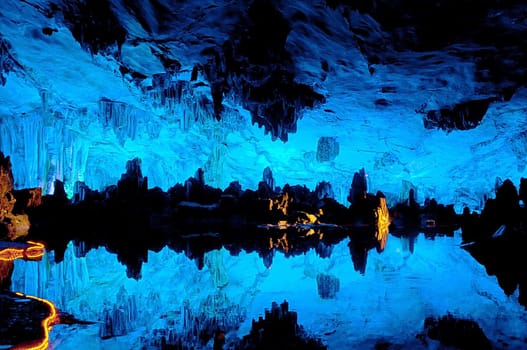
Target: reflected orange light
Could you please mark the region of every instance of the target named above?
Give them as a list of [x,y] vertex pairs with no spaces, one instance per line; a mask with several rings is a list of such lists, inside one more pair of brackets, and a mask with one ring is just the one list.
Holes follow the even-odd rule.
[[389,232],[390,219],[389,212],[386,202],[386,198],[379,198],[379,204],[374,213],[377,221],[376,224],[376,238],[379,244],[377,248],[378,252],[384,251]]
[[44,244],[37,242],[32,241],[28,241],[29,247],[19,248],[6,248],[0,251],[0,261],[13,261],[17,259],[38,260],[42,259],[44,252]]
[[54,324],[58,323],[59,319],[56,308],[53,303],[45,299],[39,298],[34,296],[26,295],[18,292],[14,293],[22,297],[23,297],[39,301],[47,305],[50,311],[49,316],[44,319],[41,323],[44,334],[43,339],[20,345],[16,346],[11,349],[15,350],[44,350],[48,348],[49,342],[49,332]]
[[[41,323],[44,334],[44,338],[16,346],[11,349],[20,350],[43,350],[48,348],[49,342],[49,332],[54,324],[58,323],[59,319],[55,305],[51,302],[45,299],[16,292],[15,294],[22,297],[35,300],[45,304],[49,308],[50,313]],[[0,251],[0,261],[13,261],[17,259],[34,260],[39,260],[43,257],[45,245],[41,243],[32,241],[28,241],[29,247],[19,248],[6,248]]]
[[44,244],[37,242],[32,241],[28,241],[28,243],[32,245],[26,249],[25,254],[25,258],[33,260],[40,259],[43,257],[45,248]]

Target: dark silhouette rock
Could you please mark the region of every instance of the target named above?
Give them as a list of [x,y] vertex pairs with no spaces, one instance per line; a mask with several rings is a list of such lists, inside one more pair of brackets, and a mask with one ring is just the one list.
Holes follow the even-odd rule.
[[[397,203],[391,210],[391,215],[392,221],[390,227],[391,230],[400,234],[418,232],[426,232],[428,235],[441,234],[453,235],[453,233],[460,225],[462,218],[455,211],[453,205],[447,205],[439,204],[434,198],[430,199],[425,199],[424,205],[420,206],[414,198],[414,190],[410,188],[408,199],[401,203]],[[467,225],[466,219],[463,223]]]
[[520,180],[519,194],[518,195],[519,199],[523,201],[523,204],[527,206],[527,178],[523,178],[523,176]]
[[259,182],[258,187],[257,193],[260,197],[261,198],[274,198],[276,194],[275,193],[275,182],[273,176],[272,170],[268,167],[267,167],[263,170],[263,174],[262,181]]
[[114,50],[118,51],[125,40],[127,33],[125,29],[118,20],[109,2],[104,0],[97,0],[85,2],[66,2],[63,11],[65,21],[73,36],[81,45],[85,49],[95,55],[100,52],[113,53],[111,48],[115,46]]
[[424,128],[431,129],[435,128],[447,131],[458,130],[467,130],[475,128],[480,124],[488,109],[491,102],[495,101],[494,97],[485,99],[469,101],[457,104],[451,108],[443,108],[439,110],[434,110],[428,111],[424,120]]
[[364,167],[354,174],[349,194],[347,200],[352,204],[363,201],[366,197],[367,191],[367,178],[366,180],[367,175],[365,172]]
[[452,346],[458,349],[479,349],[483,350],[488,349],[492,349],[491,343],[477,323],[471,320],[455,318],[453,315],[449,314],[439,318],[428,317],[425,321],[425,329],[428,336],[432,339],[440,341],[444,346]]
[[465,218],[463,234],[463,239],[466,241],[484,239],[491,237],[503,224],[510,228],[518,228],[522,219],[522,212],[519,202],[520,198],[513,182],[507,179],[502,184],[497,187],[495,199],[487,199],[483,209],[479,218],[475,215],[470,217],[465,213],[464,218]]
[[253,321],[250,333],[246,336],[236,345],[236,349],[250,349],[254,350],[275,349],[279,350],[294,349],[328,349],[318,339],[310,338],[298,323],[298,316],[296,312],[289,310],[289,304],[285,301],[279,305],[275,302],[272,303],[271,309],[265,311],[265,316]]

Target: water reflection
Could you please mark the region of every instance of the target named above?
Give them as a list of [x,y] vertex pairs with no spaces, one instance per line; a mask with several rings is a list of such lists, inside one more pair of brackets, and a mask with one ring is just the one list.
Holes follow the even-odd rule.
[[17,262],[13,276],[13,288],[22,291],[33,291],[38,295],[54,301],[60,309],[95,324],[75,327],[57,326],[51,335],[55,349],[84,348],[88,339],[92,348],[122,347],[127,348],[162,348],[161,344],[178,343],[193,344],[198,348],[209,345],[215,330],[219,327],[225,332],[226,346],[249,332],[252,319],[257,319],[272,302],[287,300],[308,332],[318,335],[332,349],[370,348],[380,340],[407,347],[425,348],[416,335],[423,333],[423,323],[426,317],[443,315],[449,312],[476,320],[493,343],[507,341],[511,346],[521,344],[527,331],[527,319],[517,300],[507,298],[495,282],[467,252],[459,247],[461,240],[457,235],[428,238],[424,235],[389,238],[382,253],[381,244],[365,232],[363,236],[344,234],[340,236],[320,230],[304,234],[286,231],[261,231],[258,242],[247,240],[238,244],[223,244],[217,234],[188,235],[156,251],[145,251],[136,261],[141,261],[141,279],[126,278],[128,267],[121,264],[133,249],[126,249],[126,255],[88,242],[68,242],[62,262],[55,264],[53,252],[43,257],[42,263]]
[[173,235],[162,242],[157,236],[154,240],[149,236],[134,237],[128,240],[115,239],[111,237],[97,237],[89,241],[50,238],[47,243],[48,248],[54,252],[54,258],[56,262],[61,262],[70,241],[73,241],[75,257],[84,257],[90,250],[103,247],[111,253],[116,254],[117,260],[126,266],[126,276],[137,279],[141,278],[141,267],[148,260],[148,251],[159,252],[166,246],[177,253],[184,253],[189,259],[194,260],[198,268],[202,269],[204,265],[204,256],[207,252],[223,248],[229,251],[231,255],[235,256],[243,250],[248,253],[255,252],[262,258],[264,265],[268,268],[272,266],[273,259],[277,251],[289,257],[305,254],[309,250],[314,248],[321,258],[329,258],[334,245],[345,239],[350,240],[350,250],[353,260],[357,259],[356,270],[364,272],[367,252],[371,249],[376,248],[378,252],[382,252],[388,238],[387,225],[382,231],[368,228],[350,228],[334,225],[291,225],[282,227],[266,226],[247,228],[243,230],[231,230],[227,232],[198,232]]
[[[2,320],[0,324],[0,347],[6,342],[9,346],[17,344],[17,349],[36,350],[47,349],[49,342],[49,331],[54,323],[58,323],[58,315],[54,304],[47,300],[35,296],[25,295],[19,292],[11,293],[5,293],[11,283],[10,279],[13,271],[13,262],[19,259],[27,261],[40,261],[44,255],[44,243],[29,241],[25,243],[10,242],[0,241],[0,298],[2,299],[0,303],[0,309],[2,312]],[[33,321],[40,321],[40,325],[35,325]]]

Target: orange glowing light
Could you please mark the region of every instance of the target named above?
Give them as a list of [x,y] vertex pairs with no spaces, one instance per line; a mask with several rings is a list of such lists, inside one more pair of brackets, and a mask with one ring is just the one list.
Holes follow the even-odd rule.
[[14,293],[20,296],[38,301],[47,305],[50,311],[49,316],[44,319],[41,323],[44,334],[44,337],[40,340],[35,341],[13,347],[12,350],[44,350],[48,348],[49,342],[49,332],[54,324],[58,323],[59,319],[56,308],[53,303],[45,299],[40,298],[33,296],[27,295],[18,292]]
[[41,259],[44,254],[44,244],[37,242],[32,241],[28,241],[29,247],[19,248],[6,248],[0,251],[0,261],[13,261],[19,259],[37,260]]
[[42,258],[44,254],[44,250],[45,248],[44,244],[37,242],[32,241],[28,241],[28,243],[32,245],[26,249],[25,252],[25,257],[28,259],[34,260]]
[[[49,342],[49,332],[54,324],[58,323],[59,319],[55,305],[51,302],[45,299],[16,292],[15,294],[19,296],[38,301],[45,304],[49,308],[50,314],[41,323],[44,334],[42,339],[15,346],[11,349],[18,350],[44,350],[48,348]],[[17,259],[36,260],[40,260],[44,254],[44,244],[32,241],[28,241],[29,246],[22,248],[6,248],[0,251],[0,261],[13,261]]]

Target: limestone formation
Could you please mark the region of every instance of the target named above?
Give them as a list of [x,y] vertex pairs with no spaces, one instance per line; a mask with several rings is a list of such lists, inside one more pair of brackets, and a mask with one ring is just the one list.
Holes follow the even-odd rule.
[[451,314],[446,315],[438,318],[430,317],[426,318],[424,324],[428,337],[435,340],[439,340],[442,345],[459,349],[474,349],[489,350],[493,348],[489,340],[480,327],[475,321],[456,317]]
[[[29,219],[27,215],[22,213],[14,213],[15,205],[17,201],[13,192],[14,187],[11,163],[9,156],[5,157],[1,151],[0,154],[0,238],[13,240],[27,235],[30,225]],[[35,199],[30,201],[26,204],[34,206],[33,205],[39,202],[38,195],[35,191],[31,197]]]
[[339,152],[339,144],[335,137],[328,137],[324,136],[319,138],[317,146],[317,150],[316,157],[317,161],[321,162],[325,162],[334,160],[338,156]]
[[317,288],[319,296],[323,299],[333,299],[336,295],[340,288],[340,282],[338,278],[334,276],[325,274],[318,274],[316,278],[317,284]]
[[295,311],[290,311],[288,302],[285,301],[280,304],[273,302],[270,310],[265,310],[265,317],[260,316],[258,320],[253,320],[250,333],[246,336],[236,345],[236,349],[252,349],[256,350],[273,349],[294,349],[317,350],[327,349],[320,340],[309,336],[298,322],[298,315]]

